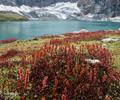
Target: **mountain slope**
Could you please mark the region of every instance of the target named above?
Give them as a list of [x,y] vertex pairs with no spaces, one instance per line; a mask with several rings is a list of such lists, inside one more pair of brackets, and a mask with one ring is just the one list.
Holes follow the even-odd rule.
[[19,15],[24,16],[31,20],[36,19],[44,20],[53,19],[75,19],[80,20],[78,19],[89,20],[108,20],[112,17],[116,17],[120,16],[120,0],[0,0],[0,11],[14,12],[15,13]]
[[35,19],[46,20],[51,19],[55,20],[53,19],[75,19],[79,18],[78,19],[83,16],[84,17],[83,13],[82,13],[80,8],[78,6],[77,8],[77,3],[72,3],[68,2],[64,3],[64,2],[62,3],[58,3],[45,7],[32,7],[23,5],[19,7],[15,6],[8,6],[0,5],[0,10],[3,11],[7,11],[16,13],[20,15],[25,16],[31,20],[32,18],[32,20]]
[[8,21],[6,20],[11,21],[18,21],[27,20],[27,18],[25,17],[12,12],[0,12],[0,21]]

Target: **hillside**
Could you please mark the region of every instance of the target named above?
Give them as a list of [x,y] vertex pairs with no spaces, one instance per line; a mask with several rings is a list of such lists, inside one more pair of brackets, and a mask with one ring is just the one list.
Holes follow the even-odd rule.
[[27,18],[25,17],[12,12],[0,12],[0,21],[7,21],[5,20],[14,21],[18,21],[27,20]]

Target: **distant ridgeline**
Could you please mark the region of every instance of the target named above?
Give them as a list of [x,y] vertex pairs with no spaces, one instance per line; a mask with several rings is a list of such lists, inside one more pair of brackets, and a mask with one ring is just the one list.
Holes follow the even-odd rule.
[[16,6],[24,5],[33,6],[37,6],[41,7],[44,6],[48,6],[55,3],[60,2],[75,2],[79,0],[0,0],[0,3],[6,5],[18,5]]
[[92,13],[93,14],[103,14],[103,16],[106,15],[109,17],[111,17],[120,16],[120,0],[0,0],[0,4],[6,5],[17,6],[25,5],[32,6],[37,6],[39,7],[48,6],[55,3],[60,2],[78,2],[78,6],[81,7],[81,5],[83,9],[82,9],[84,14]]
[[[46,20],[51,18],[52,19],[78,19],[78,20],[82,18],[91,19],[100,20],[103,18],[108,20],[113,17],[120,16],[120,0],[0,0],[0,20],[20,20],[33,19],[37,18],[42,20]],[[61,3],[61,5],[57,5],[57,6],[53,5],[50,7],[54,10],[50,10],[50,8],[46,9],[45,7],[47,6],[51,6],[49,5],[57,3],[59,2],[72,2],[70,3]],[[39,9],[34,9],[34,7],[39,7]],[[13,7],[15,6],[19,9],[14,8],[10,8]],[[26,5],[27,6],[22,6],[22,5]],[[44,7],[44,8],[40,8],[40,7]],[[56,8],[60,8],[58,9],[56,10]],[[88,16],[89,16],[91,17],[88,18]],[[54,7],[55,9],[53,9]],[[2,14],[1,12],[2,10]],[[20,7],[21,6],[23,7]],[[29,7],[30,6],[32,7]],[[20,11],[17,11],[18,10]],[[86,17],[87,15],[87,18]]]

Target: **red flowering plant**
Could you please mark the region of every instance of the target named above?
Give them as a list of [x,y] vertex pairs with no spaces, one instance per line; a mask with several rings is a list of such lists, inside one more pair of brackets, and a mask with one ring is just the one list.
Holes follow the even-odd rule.
[[120,35],[120,31],[97,31],[93,32],[85,32],[71,33],[67,33],[63,34],[64,36],[64,41],[68,40],[66,41],[70,42],[74,42],[77,43],[81,41],[85,41],[88,40],[86,41],[93,40],[100,40],[106,36],[109,35]]
[[11,38],[4,40],[0,40],[0,42],[1,44],[14,42],[14,41],[18,40],[15,38]]
[[106,49],[98,45],[83,45],[79,48],[77,48],[73,46],[46,46],[46,45],[42,47],[40,51],[35,52],[32,56],[33,58],[33,62],[30,75],[30,80],[31,86],[30,95],[29,99],[31,100],[40,99],[44,97],[44,99],[49,100],[53,99],[54,100],[103,100],[107,98],[107,97],[111,98],[115,98],[116,97],[120,98],[120,95],[116,96],[119,92],[120,91],[115,91],[116,95],[115,93],[113,96],[112,89],[114,85],[119,83],[120,77],[119,72],[117,72],[111,67],[112,63],[112,56],[110,52]]
[[20,53],[19,52],[19,51],[12,49],[10,50],[8,50],[4,55],[3,53],[0,57],[0,69],[2,67],[6,67],[4,66],[9,67],[14,66],[13,62],[9,60]]
[[50,42],[50,44],[55,45],[61,45],[63,43],[62,39],[54,38],[56,39],[51,39]]
[[63,44],[68,45],[70,41],[66,39],[65,39],[53,38],[55,39],[51,39],[49,43],[51,44],[49,45],[65,45]]

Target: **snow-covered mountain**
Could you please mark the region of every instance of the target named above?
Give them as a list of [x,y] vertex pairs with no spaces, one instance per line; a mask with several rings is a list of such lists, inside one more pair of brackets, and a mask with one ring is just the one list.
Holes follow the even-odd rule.
[[32,7],[23,5],[19,7],[17,6],[10,6],[0,5],[0,11],[7,11],[12,12],[25,16],[30,19],[38,19],[42,20],[53,19],[64,19],[62,20],[69,19],[76,19],[85,15],[81,12],[81,10],[77,5],[77,3],[73,3],[67,2],[66,3],[62,2],[63,3],[59,3],[53,4],[47,7]]
[[[59,3],[53,4],[49,6],[43,7],[32,7],[24,5],[18,6],[9,6],[1,4],[0,7],[0,11],[14,12],[15,13],[26,17],[30,20],[38,20],[36,19],[43,20],[48,20],[50,19],[55,20],[59,19],[66,20],[72,19],[83,20],[96,20],[109,21],[107,20],[111,21],[120,21],[120,17],[119,16],[112,18],[107,16],[107,17],[103,14],[98,14],[95,12],[99,12],[100,8],[99,6],[96,6],[96,9],[92,9],[91,4],[90,2],[87,2],[87,5],[81,5],[84,3],[80,3],[78,6],[78,2],[61,2]],[[86,14],[86,8],[85,10],[84,6],[88,7],[89,9],[90,7],[89,12],[88,10]],[[117,20],[116,19],[117,17]]]

